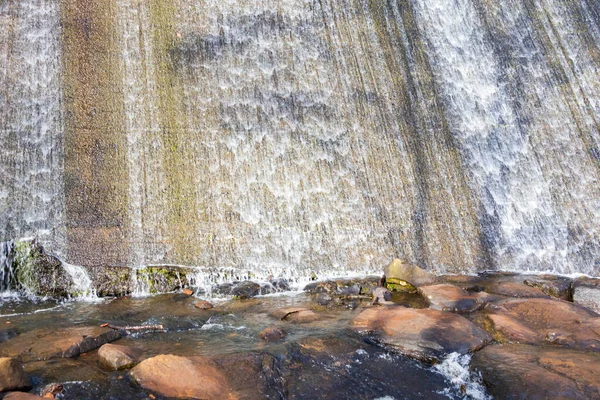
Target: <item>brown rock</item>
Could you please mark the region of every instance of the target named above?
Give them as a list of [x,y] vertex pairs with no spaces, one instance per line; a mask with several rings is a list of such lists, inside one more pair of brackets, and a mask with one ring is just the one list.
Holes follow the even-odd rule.
[[497,341],[536,344],[549,343],[564,346],[595,351],[600,351],[600,318],[590,311],[578,305],[560,300],[548,299],[511,299],[494,304],[490,304],[486,309],[489,322],[488,326]]
[[405,262],[399,259],[395,259],[385,270],[385,275],[388,280],[393,279],[398,279],[407,282],[416,287],[434,284],[436,280],[435,276],[429,272],[417,266]]
[[281,394],[285,392],[284,381],[279,373],[280,369],[277,359],[269,354],[252,352],[230,354],[213,358],[214,362],[227,379],[227,386],[231,389],[232,393],[231,397],[238,399],[275,399],[282,398]]
[[19,357],[26,361],[35,360],[43,360],[55,357],[74,357],[80,354],[97,348],[104,344],[120,338],[121,334],[117,331],[109,328],[95,327],[79,327],[75,328],[52,329],[45,328],[27,332],[5,342],[0,346],[0,356]]
[[430,362],[438,361],[449,353],[456,352],[463,354],[475,351],[485,346],[491,339],[490,335],[462,316],[451,313],[428,309],[415,309],[400,307],[387,307],[385,308],[370,308],[360,313],[352,322],[352,328],[385,346],[391,347],[401,353],[423,361]]
[[132,347],[110,344],[105,344],[99,348],[98,353],[99,361],[106,367],[115,370],[133,367],[138,361],[141,355],[141,350]]
[[195,303],[194,302],[194,307],[200,309],[205,309],[203,310],[215,308],[214,307],[214,305],[208,301],[202,300]]
[[558,349],[521,345],[492,345],[474,354],[472,361],[472,367],[482,372],[483,378],[490,392],[496,398],[511,399],[600,399],[600,354],[589,353],[565,349]]
[[550,297],[537,287],[532,287],[521,282],[505,281],[498,281],[496,282],[492,282],[485,285],[485,290],[490,293],[505,296],[519,298],[546,298]]
[[551,275],[541,275],[537,276],[526,277],[523,281],[526,285],[540,289],[543,293],[553,297],[568,301],[572,300],[572,280],[568,278]]
[[42,398],[42,397],[28,393],[22,392],[10,392],[2,399],[5,400],[38,400]]
[[287,334],[287,332],[280,328],[276,327],[268,327],[260,332],[259,335],[260,338],[267,341],[275,341],[283,339]]
[[173,355],[161,355],[144,360],[132,369],[130,374],[134,380],[146,389],[160,394],[166,397],[200,399],[235,399],[227,382],[225,375],[219,370],[214,362],[204,357],[181,357]]
[[25,388],[32,386],[29,379],[23,370],[23,365],[20,360],[13,358],[0,358],[0,392]]
[[471,312],[482,308],[488,302],[496,300],[496,297],[484,292],[480,292],[472,294],[457,286],[449,284],[437,284],[439,285],[423,286],[418,289],[419,293],[425,298],[430,308],[442,311],[461,312]]
[[184,294],[188,296],[190,296],[194,294],[193,290],[189,289],[190,288],[187,288],[183,289],[183,294]]
[[290,322],[303,323],[307,323],[323,319],[323,317],[311,310],[305,308],[297,307],[289,307],[285,308],[277,309],[271,312],[270,315],[281,320]]

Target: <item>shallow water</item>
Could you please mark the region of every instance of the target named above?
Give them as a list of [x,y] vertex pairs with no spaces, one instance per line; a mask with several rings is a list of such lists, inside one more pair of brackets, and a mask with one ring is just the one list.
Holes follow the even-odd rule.
[[[199,299],[181,294],[166,294],[144,298],[130,298],[63,302],[6,298],[0,305],[0,333],[0,341],[5,340],[12,334],[41,329],[80,326],[96,326],[106,323],[117,326],[163,325],[164,331],[131,334],[113,343],[137,347],[143,351],[143,359],[160,354],[172,354],[184,356],[198,355],[216,357],[246,352],[268,353],[276,357],[282,371],[289,371],[279,398],[385,398],[463,398],[459,384],[451,382],[451,377],[440,374],[450,369],[433,368],[401,356],[388,354],[385,350],[366,343],[348,329],[351,319],[365,307],[366,303],[330,308],[315,306],[308,294],[268,296],[248,300],[220,301],[212,310],[199,310],[192,305]],[[95,350],[71,359],[58,358],[26,363],[25,370],[33,377],[34,387],[31,391],[37,393],[48,383],[62,382],[65,388],[58,398],[67,399],[127,399],[148,398],[149,393],[131,380],[125,371],[110,371],[101,367]],[[269,313],[272,309],[291,306],[312,308],[327,317],[323,320],[304,324],[294,324],[271,317]],[[266,342],[257,337],[260,330],[276,325],[288,332],[288,336],[280,342]],[[408,302],[406,298],[398,298],[398,302]]]

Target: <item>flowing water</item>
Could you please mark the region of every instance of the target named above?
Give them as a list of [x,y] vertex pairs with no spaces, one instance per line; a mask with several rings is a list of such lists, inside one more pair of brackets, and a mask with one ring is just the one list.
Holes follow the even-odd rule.
[[141,265],[166,262],[210,268],[260,269],[308,275],[310,271],[373,271],[398,256],[439,272],[493,269],[543,270],[597,274],[599,269],[600,83],[600,3],[596,0],[501,0],[379,0],[176,0],[115,0],[99,3],[82,0],[1,0],[0,11],[0,241],[36,235],[46,247],[72,265]]

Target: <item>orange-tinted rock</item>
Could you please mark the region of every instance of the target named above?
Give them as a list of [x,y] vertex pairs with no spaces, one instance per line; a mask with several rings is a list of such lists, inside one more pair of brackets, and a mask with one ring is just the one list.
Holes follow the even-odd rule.
[[25,360],[42,360],[54,357],[74,357],[80,354],[97,348],[104,344],[120,338],[121,334],[117,331],[109,328],[97,327],[78,327],[76,328],[53,329],[45,328],[27,332],[5,342],[0,347],[0,355],[12,357],[20,357]]
[[22,392],[10,392],[2,399],[5,400],[38,400],[42,399],[42,397],[28,393]]
[[490,293],[505,296],[519,298],[546,298],[550,297],[537,287],[532,287],[521,282],[503,281],[493,282],[485,285],[485,290]]
[[482,372],[483,378],[490,392],[496,399],[600,399],[600,354],[564,349],[558,349],[521,345],[492,345],[474,354],[472,361],[472,367]]
[[287,332],[280,328],[276,327],[268,327],[260,332],[259,335],[260,338],[267,341],[275,341],[283,339],[287,334]]
[[23,370],[23,365],[20,360],[13,358],[0,358],[0,392],[25,388],[32,386],[29,379]]
[[489,305],[486,309],[490,323],[489,327],[497,340],[507,342],[527,343],[534,344],[548,343],[581,349],[600,351],[600,319],[593,312],[572,303],[553,299],[512,299]]
[[487,303],[497,299],[496,297],[484,292],[480,292],[472,294],[457,286],[449,284],[437,284],[439,285],[423,286],[417,290],[426,300],[430,308],[442,311],[463,312],[471,312],[482,308]]
[[205,309],[203,310],[215,308],[214,307],[214,305],[208,301],[202,300],[195,303],[194,302],[194,307],[200,309]]
[[186,288],[183,290],[183,294],[188,295],[186,296],[190,296],[194,294],[193,290],[189,289],[190,288]]
[[132,369],[130,374],[134,380],[146,389],[160,394],[165,397],[202,399],[235,399],[225,376],[213,361],[203,357],[181,357],[173,355],[161,355],[144,360]]
[[105,344],[99,348],[98,355],[100,362],[106,367],[115,370],[133,367],[138,361],[141,355],[141,351],[138,349],[126,346],[110,344]]
[[540,289],[544,293],[555,298],[558,298],[563,300],[570,301],[572,297],[572,280],[568,278],[551,275],[540,275],[538,276],[526,277],[523,281],[526,285]]
[[452,313],[429,309],[415,309],[400,307],[388,307],[384,308],[370,308],[360,313],[352,322],[352,327],[360,333],[385,346],[390,347],[405,355],[424,361],[430,362],[439,360],[448,354],[455,352],[463,354],[477,350],[485,346],[491,339],[490,335],[462,316]]

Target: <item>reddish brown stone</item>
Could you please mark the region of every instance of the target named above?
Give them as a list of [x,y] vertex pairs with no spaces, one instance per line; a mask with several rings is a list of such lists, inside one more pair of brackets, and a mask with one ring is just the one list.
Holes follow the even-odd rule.
[[484,292],[480,292],[472,294],[457,286],[449,284],[440,284],[436,285],[419,287],[418,291],[426,300],[430,308],[442,311],[463,312],[471,312],[482,308],[487,303],[498,298]]
[[204,357],[181,357],[173,355],[161,355],[144,360],[129,372],[134,380],[146,389],[160,394],[166,397],[204,399],[235,399],[224,374],[219,370],[214,362]]
[[120,369],[133,367],[138,361],[141,354],[141,350],[126,346],[110,344],[105,344],[98,349],[98,356],[101,363],[108,368],[116,370]]
[[195,308],[202,309],[207,310],[205,309],[210,309],[214,308],[214,305],[207,301],[203,300],[195,303],[194,306]]
[[3,343],[0,349],[0,355],[12,357],[19,357],[25,360],[43,360],[55,357],[74,357],[80,354],[97,348],[104,344],[120,338],[121,334],[117,331],[109,328],[97,327],[78,327],[76,328],[54,329],[45,328],[27,332]]
[[22,392],[10,392],[2,399],[5,400],[38,400],[42,398],[42,397],[28,393]]
[[472,352],[485,346],[491,339],[488,333],[481,329],[465,318],[456,314],[429,309],[415,309],[400,307],[388,307],[384,308],[370,308],[360,313],[352,322],[352,328],[385,346],[390,347],[405,355],[427,362],[438,361],[446,355],[453,352],[464,353]]
[[25,388],[32,386],[29,379],[23,370],[23,365],[20,360],[13,358],[0,358],[0,392]]
[[496,398],[503,399],[596,399],[600,398],[600,354],[589,353],[565,349],[558,349],[521,345],[492,345],[474,354],[471,365],[477,370],[482,372],[483,378],[492,395]]
[[287,332],[280,328],[276,327],[268,327],[260,332],[259,335],[260,338],[267,341],[275,341],[283,339],[287,334]]

